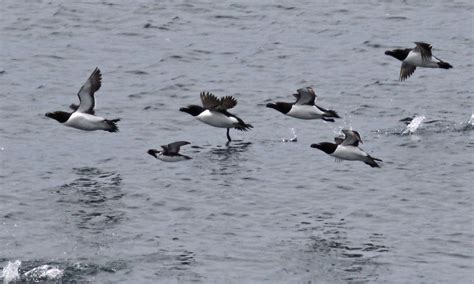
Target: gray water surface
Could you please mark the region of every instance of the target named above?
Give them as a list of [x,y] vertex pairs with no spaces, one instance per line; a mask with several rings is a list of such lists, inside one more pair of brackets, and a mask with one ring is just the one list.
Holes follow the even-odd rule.
[[[228,283],[472,283],[473,273],[473,126],[469,120],[473,112],[473,26],[474,4],[470,1],[288,1],[279,3],[272,1],[80,1],[45,1],[7,0],[0,4],[0,170],[0,265],[3,269],[3,280],[44,280],[48,277],[27,272],[47,264],[63,272],[53,280],[125,283],[185,282]],[[64,110],[77,100],[76,93],[96,65],[103,71],[103,85],[96,95],[96,114],[109,118],[120,118],[120,133],[85,132],[63,126],[43,115],[49,111]],[[240,103],[231,111],[255,127],[251,132],[230,131],[236,141],[226,146],[225,130],[210,127],[177,110],[189,104],[198,104],[201,90],[236,97]],[[292,101],[292,92],[303,86],[312,86],[317,92],[319,105],[336,110],[343,118],[333,122],[294,120],[264,106],[270,101]],[[361,132],[364,150],[384,161],[378,170],[359,162],[339,162],[308,145],[331,140],[344,128],[350,127]],[[406,82],[398,82],[400,62],[383,54],[386,49],[413,47],[413,41],[427,41],[433,45],[433,54],[455,66],[449,70],[419,68]],[[179,139],[192,142],[181,150],[194,159],[179,163],[163,163],[146,154],[147,150]],[[400,135],[406,127],[401,119],[421,114],[427,118],[412,135]],[[292,138],[291,127],[297,131],[298,143],[283,143],[281,138]],[[8,269],[16,259],[22,262],[18,269]]]

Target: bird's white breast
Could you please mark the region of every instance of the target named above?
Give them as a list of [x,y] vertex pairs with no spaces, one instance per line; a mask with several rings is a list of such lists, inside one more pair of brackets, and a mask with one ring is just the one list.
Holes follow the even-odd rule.
[[334,153],[330,154],[333,156],[340,159],[347,160],[362,160],[368,155],[358,147],[352,146],[346,146],[338,145]]
[[237,119],[233,117],[229,117],[219,112],[206,110],[199,114],[199,115],[195,117],[202,122],[210,125],[215,127],[224,128],[230,128],[234,127],[234,125],[238,123]]
[[422,58],[421,54],[417,52],[411,51],[410,51],[407,57],[403,62],[414,66],[421,67],[433,68],[437,68],[440,66],[436,63],[440,61],[433,57],[428,58],[424,60]]
[[167,162],[175,162],[187,160],[186,157],[185,157],[181,155],[164,155],[161,153],[157,155],[157,159]]
[[104,121],[105,119],[101,117],[79,112],[74,112],[64,124],[64,125],[75,128],[88,131],[99,130],[105,129],[106,125]]
[[316,106],[312,105],[293,105],[289,112],[286,114],[289,116],[301,119],[317,119],[322,117],[323,113],[323,112],[319,110]]

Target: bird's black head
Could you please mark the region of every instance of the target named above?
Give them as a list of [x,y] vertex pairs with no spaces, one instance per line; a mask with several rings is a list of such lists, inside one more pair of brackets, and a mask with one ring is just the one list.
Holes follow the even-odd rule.
[[50,112],[45,114],[46,117],[49,117],[56,120],[61,123],[63,123],[67,121],[71,115],[71,113],[69,113],[61,111],[57,111],[52,113]]
[[311,144],[312,149],[313,148],[316,148],[328,154],[332,154],[336,150],[337,146],[336,144],[327,142],[321,142],[323,143]]
[[274,103],[268,103],[265,107],[272,108],[279,111],[284,114],[288,113],[292,107],[293,104],[291,103],[281,102],[278,102]]
[[385,55],[388,55],[393,57],[401,61],[402,61],[407,57],[409,53],[412,49],[406,48],[408,49],[399,49],[389,50],[385,51]]
[[183,112],[185,112],[193,116],[197,116],[198,115],[205,110],[203,107],[195,105],[188,105],[190,106],[180,108],[179,110]]
[[149,149],[147,152],[148,154],[153,156],[153,157],[157,158],[157,155],[156,155],[159,151],[155,149]]

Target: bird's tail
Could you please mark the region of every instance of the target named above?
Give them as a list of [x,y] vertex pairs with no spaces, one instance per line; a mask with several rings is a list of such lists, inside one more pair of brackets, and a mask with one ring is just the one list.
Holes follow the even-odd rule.
[[453,66],[446,62],[442,61],[441,61],[437,63],[439,67],[440,68],[444,69],[448,69],[453,68]]
[[323,112],[323,116],[322,119],[326,121],[333,122],[335,122],[335,120],[331,118],[340,118],[336,111],[327,109],[317,106],[316,107]]
[[327,118],[323,116],[322,119],[323,120],[329,122],[335,122],[335,120],[331,118]]
[[372,167],[376,167],[380,168],[380,165],[376,163],[376,161],[380,161],[380,162],[383,160],[369,156],[367,156],[367,159],[363,162],[371,166]]
[[107,124],[107,128],[106,130],[110,132],[118,132],[119,130],[116,124],[116,123],[121,120],[120,119],[116,119],[108,120],[106,118],[105,123]]

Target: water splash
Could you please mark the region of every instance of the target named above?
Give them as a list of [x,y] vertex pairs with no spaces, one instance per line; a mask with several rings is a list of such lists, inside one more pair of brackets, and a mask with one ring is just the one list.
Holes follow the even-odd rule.
[[284,139],[283,137],[282,141],[285,142],[297,142],[297,137],[296,132],[294,128],[291,128],[291,129],[293,136],[293,137],[289,139]]
[[474,113],[472,113],[470,118],[467,122],[468,126],[474,127]]
[[37,267],[30,270],[25,273],[24,272],[24,277],[28,280],[38,282],[36,281],[51,280],[55,280],[60,279],[63,275],[63,270],[62,270],[57,267],[49,265],[43,265],[38,267]]
[[409,135],[415,133],[417,129],[421,126],[422,122],[426,119],[426,117],[422,115],[418,116],[415,116],[411,121],[406,127],[406,128],[402,133],[402,135]]
[[19,260],[15,260],[17,261],[11,262],[9,261],[2,271],[2,275],[1,279],[3,279],[3,283],[7,284],[13,281],[19,280],[19,268],[21,265],[21,261]]

